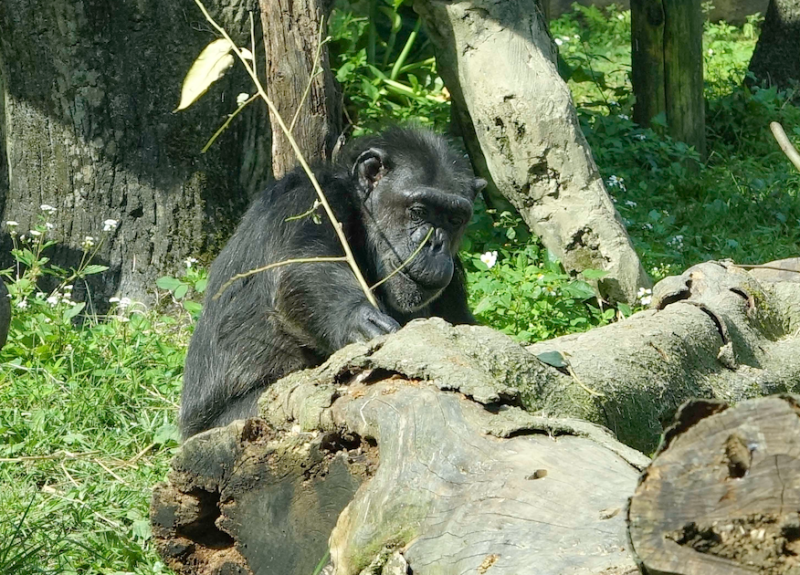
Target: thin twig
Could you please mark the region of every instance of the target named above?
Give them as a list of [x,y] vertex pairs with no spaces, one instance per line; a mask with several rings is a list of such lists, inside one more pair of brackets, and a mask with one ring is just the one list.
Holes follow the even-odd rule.
[[800,270],[784,268],[778,266],[762,265],[755,265],[733,264],[737,267],[745,269],[765,269],[786,272],[796,273],[800,273]]
[[577,375],[571,365],[567,362],[567,368],[568,372],[572,377],[575,382],[588,393],[593,396],[598,397],[605,397],[605,395],[601,392],[594,390],[581,381],[581,380]]
[[258,69],[256,56],[257,52],[256,47],[254,29],[254,22],[253,11],[251,10],[249,14],[250,31],[251,43],[251,48],[253,64],[253,68],[257,75]]
[[324,208],[345,253],[346,260],[354,274],[363,292],[371,304],[377,309],[378,304],[359,268],[343,230],[343,226],[337,219],[326,197],[303,155],[298,145],[276,107],[266,93],[260,81],[248,62],[230,36],[210,15],[200,0],[195,0],[208,22],[234,47],[234,51],[240,60],[256,86],[259,94],[266,103],[294,151],[298,161],[310,180]]
[[414,259],[424,247],[434,232],[434,228],[431,228],[423,240],[413,253],[398,267],[387,276],[369,288],[374,290],[398,273]]
[[205,153],[213,144],[222,132],[227,129],[227,128],[231,122],[246,106],[259,97],[259,94],[254,94],[239,106],[235,111],[230,114],[224,123],[213,135],[203,148],[202,147],[201,153]]
[[14,463],[34,461],[39,461],[63,459],[63,460],[78,459],[87,457],[88,458],[100,453],[100,451],[94,451],[78,453],[73,453],[61,450],[51,454],[36,456],[22,456],[14,458],[0,458],[0,463]]
[[134,464],[140,459],[156,445],[156,443],[151,443],[143,449],[136,455],[131,459],[124,462],[124,464],[129,466]]
[[777,122],[770,122],[770,128],[772,133],[779,145],[781,149],[796,168],[800,171],[800,155],[788,138],[781,124]]
[[97,464],[101,467],[107,472],[115,479],[124,485],[129,485],[126,481],[117,474],[104,464],[98,459],[95,458],[91,461]]
[[67,469],[63,460],[59,463],[63,471],[68,479],[76,488],[80,489],[80,485],[77,482],[72,476]]
[[305,258],[300,258],[285,260],[254,269],[235,275],[223,284],[217,293],[213,296],[212,300],[218,300],[221,296],[235,281],[281,266],[298,263],[317,263],[340,262],[348,262],[347,257],[343,256],[337,257],[327,257]]

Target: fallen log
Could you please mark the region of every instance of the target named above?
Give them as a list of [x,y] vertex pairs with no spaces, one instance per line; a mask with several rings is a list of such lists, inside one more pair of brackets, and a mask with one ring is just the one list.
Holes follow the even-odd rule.
[[750,273],[728,262],[710,262],[694,266],[681,275],[667,278],[654,287],[652,309],[637,314],[624,321],[580,334],[557,338],[528,346],[528,350],[538,356],[556,353],[563,357],[568,369],[553,370],[553,378],[525,399],[527,410],[586,419],[607,426],[621,441],[649,454],[657,447],[665,423],[670,422],[679,405],[693,397],[714,398],[732,402],[770,394],[800,391],[800,274],[789,271],[797,260],[783,260],[766,266],[788,270],[757,269]]
[[[485,572],[515,574],[531,571],[556,575],[576,568],[587,574],[630,573],[636,568],[626,547],[623,509],[647,458],[616,441],[605,429],[579,420],[538,418],[504,402],[516,394],[507,382],[520,374],[547,369],[504,336],[483,327],[452,327],[439,320],[416,323],[394,337],[345,348],[320,369],[292,374],[269,389],[261,399],[262,419],[253,419],[203,433],[189,440],[173,463],[169,481],[155,489],[152,511],[153,531],[161,555],[179,573],[270,573],[309,575],[329,548],[336,574],[356,574],[367,568],[384,573],[393,564],[413,573]],[[488,348],[496,351],[492,358],[484,357]],[[481,370],[477,354],[487,360]]]
[[290,375],[268,389],[260,399],[260,417],[209,431],[189,439],[173,462],[168,481],[155,489],[151,511],[154,541],[165,562],[178,573],[209,574],[237,573],[307,575],[326,562],[335,575],[367,573],[633,574],[638,570],[626,534],[624,508],[648,459],[594,423],[606,424],[632,445],[654,446],[662,425],[686,399],[701,394],[709,398],[734,399],[800,387],[800,283],[779,276],[760,280],[736,266],[711,262],[659,283],[654,290],[654,308],[608,327],[531,346],[528,351],[504,335],[482,326],[451,326],[438,319],[412,322],[396,334],[342,349],[321,367]]
[[796,396],[776,396],[743,402],[733,409],[722,403],[702,401],[690,403],[681,410],[676,425],[668,431],[659,453],[643,475],[630,504],[628,515],[631,541],[639,560],[649,575],[795,575],[800,572],[800,457],[796,441],[800,434],[800,399]]

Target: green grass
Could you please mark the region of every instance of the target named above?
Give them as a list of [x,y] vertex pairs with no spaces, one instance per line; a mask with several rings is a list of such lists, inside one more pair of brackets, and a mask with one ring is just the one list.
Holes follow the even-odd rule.
[[[69,317],[76,309],[62,284],[57,301],[37,296],[32,281],[11,284],[15,314],[9,341],[0,357],[0,573],[154,574],[167,572],[150,545],[147,515],[151,486],[164,478],[177,442],[175,422],[185,349],[197,307],[189,298],[205,286],[203,274],[190,269],[186,278],[160,280],[161,295],[181,301],[167,313],[133,306],[113,308],[110,317],[90,319],[77,328]],[[644,130],[631,123],[629,13],[581,9],[552,23],[583,127],[603,176],[647,268],[656,279],[701,261],[728,257],[747,264],[798,255],[800,240],[800,178],[773,141],[767,126],[771,120],[781,121],[795,142],[800,142],[800,111],[790,102],[792,95],[741,86],[756,37],[754,21],[743,27],[707,25],[705,37],[706,79],[709,160],[698,164],[692,150],[659,134],[659,130]],[[463,252],[474,307],[484,322],[527,342],[604,324],[633,310],[600,308],[587,285],[597,274],[571,279],[512,215],[490,213],[479,204]],[[371,20],[362,12],[337,11],[332,20],[333,63],[346,91],[346,106],[360,133],[386,122],[412,120],[443,130],[449,118],[449,107],[424,36],[418,37],[399,66],[395,66],[417,20],[404,5],[386,2]],[[18,256],[40,262],[43,253],[32,248]],[[497,251],[497,262],[489,269],[481,255]],[[397,68],[394,84],[385,80]]]

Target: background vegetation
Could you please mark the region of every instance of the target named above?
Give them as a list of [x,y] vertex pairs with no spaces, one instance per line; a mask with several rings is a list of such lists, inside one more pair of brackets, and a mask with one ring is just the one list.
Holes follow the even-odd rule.
[[[15,313],[8,342],[0,357],[0,573],[166,573],[149,543],[147,512],[151,486],[164,477],[178,438],[175,423],[185,349],[205,284],[205,273],[188,260],[184,278],[162,278],[157,285],[164,304],[149,310],[125,300],[116,302],[108,316],[100,317],[70,301],[68,285],[80,280],[74,272],[50,268],[46,257],[50,231],[44,210],[38,233],[18,243],[17,258],[28,266],[7,271]],[[800,139],[800,110],[792,103],[795,93],[742,85],[758,31],[758,17],[741,27],[707,23],[704,38],[709,160],[701,165],[694,151],[654,130],[642,130],[631,121],[629,12],[580,8],[550,24],[561,53],[561,70],[572,88],[582,124],[604,178],[647,269],[656,280],[703,260],[729,258],[747,264],[798,255],[800,240],[800,178],[780,151],[768,131],[769,121],[781,121],[797,144]],[[481,321],[524,341],[540,340],[610,322],[632,313],[631,309],[604,309],[586,282],[595,274],[571,280],[513,215],[492,213],[479,203],[463,251],[474,307]],[[346,110],[358,134],[390,122],[414,121],[446,132],[450,116],[448,95],[436,73],[432,51],[412,12],[400,0],[372,3],[340,1],[331,21],[332,63],[346,94]],[[46,273],[59,285],[49,293],[37,292],[36,280]],[[87,246],[87,262],[76,273],[90,275],[92,246]],[[91,316],[79,327],[73,325],[73,316],[82,311]]]

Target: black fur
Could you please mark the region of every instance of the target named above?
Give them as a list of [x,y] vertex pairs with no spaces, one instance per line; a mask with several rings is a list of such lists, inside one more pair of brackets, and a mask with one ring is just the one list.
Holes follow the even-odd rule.
[[371,306],[346,263],[307,263],[286,265],[234,282],[217,301],[212,298],[227,280],[236,274],[290,258],[344,255],[342,248],[321,206],[317,210],[319,224],[310,217],[290,221],[286,219],[308,211],[317,197],[306,175],[298,168],[267,189],[246,214],[236,232],[212,265],[205,305],[188,350],[180,415],[181,429],[184,437],[255,414],[257,399],[267,386],[292,371],[317,365],[343,346],[394,331],[413,318],[439,316],[453,323],[475,323],[467,305],[462,268],[457,257],[458,244],[471,215],[474,197],[486,182],[475,179],[464,159],[450,150],[442,138],[424,130],[392,129],[379,136],[359,138],[344,150],[338,163],[319,166],[313,170],[344,230],[359,266],[371,286],[412,255],[433,225],[435,231],[425,247],[403,271],[375,290],[381,309]]

